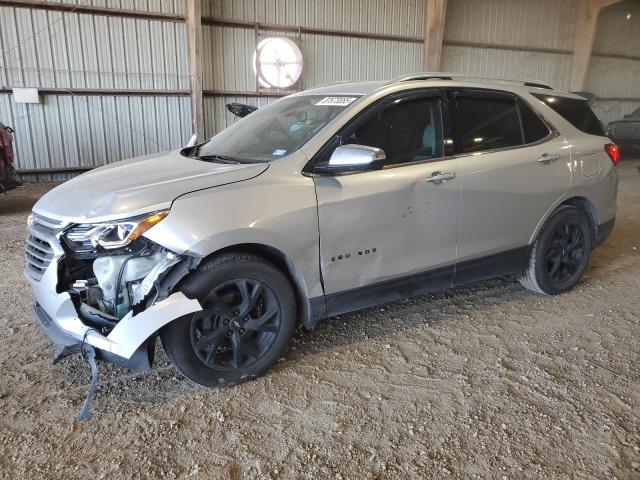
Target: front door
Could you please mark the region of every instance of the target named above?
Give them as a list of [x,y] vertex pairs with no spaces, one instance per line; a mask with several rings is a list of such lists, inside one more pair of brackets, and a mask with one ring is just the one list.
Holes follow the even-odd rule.
[[[361,144],[384,149],[387,159],[383,169],[350,174],[315,177],[319,217],[320,243],[320,260],[329,314],[406,296],[432,283],[441,287],[451,283],[456,255],[456,246],[461,193],[460,183],[454,174],[456,159],[443,160],[443,132],[441,92],[411,92],[385,99],[358,118],[337,137],[336,144]],[[348,308],[331,302],[330,297],[345,294],[361,298]],[[330,158],[331,149],[325,156]]]

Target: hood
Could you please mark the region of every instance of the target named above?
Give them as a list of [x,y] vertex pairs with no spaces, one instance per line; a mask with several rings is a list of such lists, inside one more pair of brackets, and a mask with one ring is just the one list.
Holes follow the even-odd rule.
[[58,220],[75,223],[108,221],[137,215],[168,208],[177,197],[190,192],[245,180],[258,176],[268,168],[268,163],[246,164],[224,164],[208,162],[182,156],[178,150],[121,161],[92,170],[68,181],[48,192],[35,204],[33,211],[43,216]]

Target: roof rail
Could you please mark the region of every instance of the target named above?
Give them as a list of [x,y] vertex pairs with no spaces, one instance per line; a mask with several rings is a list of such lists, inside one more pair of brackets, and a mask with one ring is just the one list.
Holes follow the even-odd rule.
[[553,88],[547,84],[536,80],[530,81],[504,79],[491,77],[487,77],[468,75],[464,75],[446,72],[427,72],[423,73],[412,74],[401,76],[393,79],[388,83],[398,83],[408,81],[441,80],[465,79],[472,80],[486,80],[499,83],[512,84],[517,84],[525,86],[553,90]]
[[454,75],[454,74],[442,72],[423,72],[425,73],[410,74],[398,77],[393,79],[390,83],[397,83],[406,81],[441,80],[452,80]]

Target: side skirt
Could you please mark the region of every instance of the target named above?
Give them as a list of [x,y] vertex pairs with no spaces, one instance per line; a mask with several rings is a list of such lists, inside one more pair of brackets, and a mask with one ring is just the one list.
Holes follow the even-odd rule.
[[449,288],[498,276],[516,274],[522,272],[528,259],[529,245],[500,253],[447,266],[412,275],[373,284],[349,290],[310,299],[313,327],[321,319],[419,295],[445,290]]

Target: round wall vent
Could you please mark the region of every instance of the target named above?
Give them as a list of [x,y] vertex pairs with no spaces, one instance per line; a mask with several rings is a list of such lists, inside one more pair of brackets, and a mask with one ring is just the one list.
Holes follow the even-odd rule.
[[287,37],[270,37],[262,40],[258,43],[254,57],[254,69],[258,76],[258,80],[261,86],[271,88],[288,88],[295,84],[299,79],[302,73],[303,65],[302,53],[296,43]]

